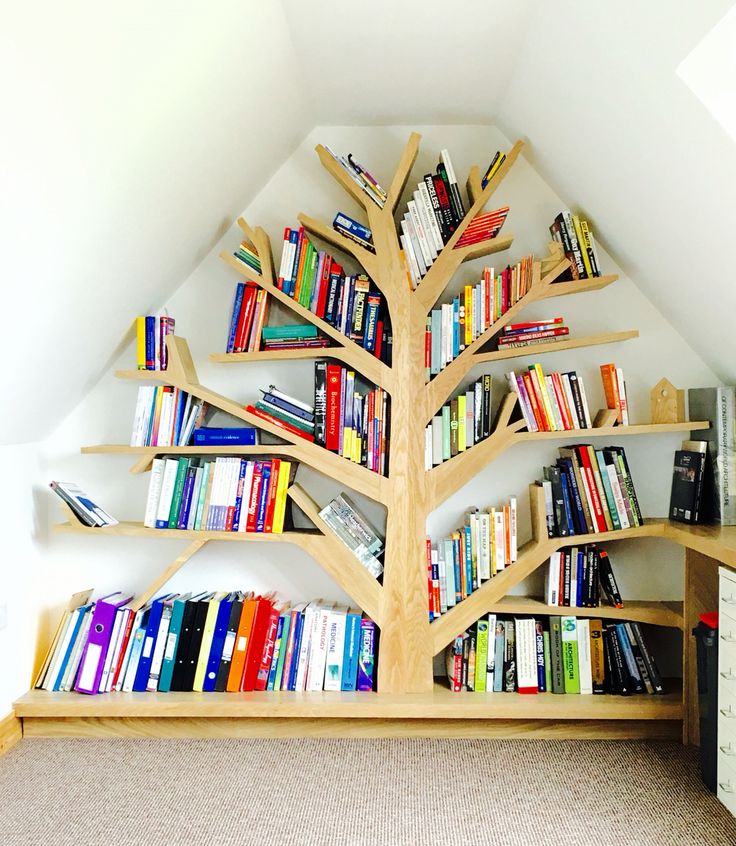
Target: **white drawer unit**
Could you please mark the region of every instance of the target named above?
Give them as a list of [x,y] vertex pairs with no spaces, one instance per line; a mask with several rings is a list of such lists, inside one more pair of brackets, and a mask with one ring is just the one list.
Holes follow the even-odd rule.
[[717,761],[717,796],[729,811],[736,816],[736,572],[728,568],[719,567],[719,608],[718,657],[718,738]]

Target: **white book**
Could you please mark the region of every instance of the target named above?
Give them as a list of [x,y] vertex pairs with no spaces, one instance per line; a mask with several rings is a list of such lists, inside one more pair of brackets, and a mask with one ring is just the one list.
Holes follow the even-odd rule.
[[165,464],[160,495],[158,501],[155,526],[157,528],[167,528],[178,468],[178,461],[175,459],[164,459]]
[[571,563],[570,570],[570,601],[569,605],[572,607],[578,607],[577,600],[577,590],[578,568],[579,563],[578,558],[578,548],[573,546],[570,550],[570,559]]
[[171,446],[171,424],[173,415],[174,399],[174,391],[165,391],[162,399],[160,413],[159,424],[156,441],[156,446]]
[[87,640],[92,616],[92,609],[88,606],[74,647],[73,653],[68,664],[61,683],[60,690],[69,692],[75,683],[77,674]]
[[243,487],[243,498],[241,508],[241,514],[238,532],[245,532],[247,526],[248,508],[250,500],[255,465],[255,461],[247,461]]
[[399,239],[406,261],[413,288],[416,288],[421,279],[415,257],[414,256],[410,241],[406,235],[402,232]]
[[316,616],[316,620],[308,663],[306,681],[306,690],[311,691],[323,690],[324,682],[330,624],[334,603],[322,606]]
[[186,445],[188,438],[185,439],[185,433],[191,413],[193,410],[193,398],[191,393],[186,393],[186,398],[184,402],[184,407],[181,414],[181,423],[178,435],[175,445],[179,446]]
[[122,607],[116,610],[115,618],[109,644],[103,664],[103,671],[98,686],[98,692],[103,693],[106,691],[110,670],[113,661],[115,650],[119,647],[121,628],[124,616]]
[[474,398],[475,396],[473,391],[467,391],[465,395],[466,397],[466,450],[474,445]]
[[425,467],[425,471],[431,470],[433,465],[432,458],[432,429],[430,423],[425,429],[425,458],[424,463]]
[[195,427],[196,421],[201,410],[202,404],[201,400],[193,402],[183,419],[185,421],[182,425],[177,445],[182,446],[188,445]]
[[122,611],[121,622],[117,642],[114,647],[112,659],[107,679],[105,685],[104,692],[110,692],[112,689],[112,684],[118,667],[123,656],[122,653],[126,628],[129,620],[134,612],[129,607],[124,607],[118,610]]
[[435,241],[432,229],[432,222],[427,216],[421,192],[418,190],[413,193],[414,201],[429,249],[432,262],[436,257],[438,250]]
[[622,425],[628,425],[629,423],[628,404],[622,368],[616,366],[616,374],[622,420]]
[[122,664],[119,676],[117,682],[114,687],[116,691],[121,691],[126,677],[131,655],[133,650],[134,637],[135,632],[139,629],[144,610],[140,608],[135,614],[131,629],[131,633],[125,651],[122,656]]
[[442,567],[445,574],[446,588],[446,600],[448,608],[456,606],[456,588],[454,562],[451,554],[448,555],[447,541],[440,541],[437,548],[438,556],[438,564]]
[[606,464],[605,469],[609,477],[615,503],[622,529],[627,529],[631,526],[626,509],[625,503],[619,481],[615,466]]
[[452,184],[457,184],[457,181],[452,163],[450,157],[449,151],[446,149],[442,149],[440,155],[441,160],[445,167],[449,183]]
[[340,691],[342,679],[347,607],[337,606],[331,610],[329,619],[323,690],[328,691]]
[[144,428],[144,422],[146,418],[146,413],[150,404],[149,389],[153,386],[139,386],[133,424],[130,443],[131,446],[146,446],[145,440],[146,430]]
[[203,476],[203,468],[199,465],[195,470],[190,507],[186,527],[187,530],[193,530],[196,517],[197,505],[201,488]]
[[578,655],[578,662],[580,681],[580,694],[592,694],[592,670],[590,640],[590,621],[586,618],[579,618],[577,625]]
[[538,691],[538,680],[536,646],[536,630],[534,618],[515,618],[516,671],[517,675],[517,687],[519,693],[534,693]]
[[150,474],[148,494],[143,525],[150,528],[155,528],[159,501],[161,494],[166,463],[165,459],[153,458]]
[[480,287],[481,286],[477,285],[472,289],[473,319],[473,340],[477,339],[480,335],[482,331],[480,318],[481,314]]
[[547,480],[542,480],[542,486],[544,495],[546,524],[547,533],[549,536],[549,527],[554,524],[554,508],[551,483]]
[[549,560],[545,586],[545,600],[547,605],[557,607],[560,605],[560,575],[561,553],[557,551],[552,553]]
[[41,687],[46,690],[53,690],[56,681],[60,671],[62,662],[70,643],[81,608],[78,608],[68,613],[62,636],[59,640],[49,669]]
[[489,693],[493,692],[493,687],[495,663],[496,614],[489,613],[487,618],[488,622],[488,647],[486,665],[486,692]]
[[495,510],[493,515],[494,517],[494,538],[495,560],[495,567],[496,573],[504,569],[506,565],[505,554],[505,536],[504,517],[503,510]]
[[454,359],[453,350],[453,305],[450,303],[442,305],[444,321],[443,324],[443,335],[445,343],[445,359],[447,365]]
[[304,612],[304,617],[301,641],[298,659],[295,687],[296,692],[305,690],[309,658],[311,654],[312,642],[315,635],[318,623],[319,617],[320,600],[316,600],[308,604]]
[[516,562],[518,555],[518,543],[517,539],[518,521],[518,508],[517,499],[514,495],[509,498],[510,524],[510,563]]
[[411,216],[408,211],[404,216],[402,223],[403,230],[409,242],[418,266],[420,277],[426,275],[428,268],[423,255],[416,230]]
[[443,450],[442,446],[443,442],[443,433],[442,416],[436,416],[432,418],[432,445],[433,465],[437,465],[443,463]]
[[223,458],[218,456],[213,463],[210,471],[212,475],[212,483],[209,504],[207,514],[203,515],[203,522],[205,530],[214,530],[216,527],[216,522],[218,515],[219,497],[221,493]]
[[555,426],[557,431],[564,431],[565,428],[561,413],[554,388],[554,384],[551,376],[547,374],[544,378],[545,385],[549,396],[550,405],[552,410]]
[[564,373],[560,375],[560,379],[571,415],[573,425],[573,429],[581,429],[581,422],[578,417],[577,408],[571,386],[569,375]]
[[122,687],[123,692],[131,692],[132,690],[143,648],[146,630],[145,627],[140,626],[133,630],[130,638],[131,644],[131,650],[127,665],[125,677]]
[[74,482],[62,482],[52,481],[49,486],[68,504],[71,509],[82,513],[97,526],[115,525],[119,522],[90,499],[88,495]]
[[146,690],[151,691],[157,690],[164,656],[173,609],[173,601],[176,596],[166,599],[163,605],[161,618],[153,650],[153,654],[150,667]]
[[314,406],[310,405],[280,391],[273,386],[269,386],[269,390],[268,393],[302,409],[310,414],[314,414]]
[[592,428],[592,424],[584,384],[582,377],[578,376],[577,378],[585,419],[585,428]]
[[419,243],[420,248],[425,264],[428,268],[432,265],[434,258],[425,233],[423,227],[418,210],[414,201],[408,201],[408,207],[411,221]]
[[278,279],[284,279],[286,272],[290,269],[291,265],[288,262],[288,256],[290,244],[291,243],[288,237],[283,239],[282,252],[278,275]]
[[444,557],[440,560],[437,548],[431,548],[431,559],[433,570],[437,567],[440,598],[440,613],[445,613],[448,607],[447,602],[447,586],[445,562]]
[[[244,460],[233,456],[231,459],[231,474],[228,507],[234,507],[237,501],[238,489],[240,478],[241,462]],[[241,505],[241,514],[242,512],[242,503]]]
[[488,512],[482,512],[478,515],[479,529],[480,548],[479,561],[479,572],[481,580],[486,580],[491,578],[491,563],[490,546],[491,538],[490,515]]
[[429,222],[429,227],[437,253],[441,252],[444,246],[442,236],[436,216],[434,212],[426,183],[422,182],[418,184],[418,189],[423,206],[425,218]]

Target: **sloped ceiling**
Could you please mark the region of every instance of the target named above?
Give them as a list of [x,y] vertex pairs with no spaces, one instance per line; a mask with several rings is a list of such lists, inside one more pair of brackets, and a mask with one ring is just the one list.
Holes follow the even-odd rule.
[[532,161],[562,197],[589,215],[600,241],[723,380],[736,381],[736,346],[732,327],[736,302],[729,260],[735,222],[736,147],[675,72],[678,65],[732,4],[721,0],[704,5],[672,0],[643,4],[628,0],[596,4],[562,0],[554,4],[431,0],[375,0],[371,3],[224,0],[217,4],[132,1],[117,8],[80,0],[42,9],[19,3],[5,14],[0,39],[4,126],[0,140],[3,321],[2,341],[4,414],[0,420],[0,444],[41,439],[101,375],[135,314],[158,308],[188,275],[303,136],[316,124],[496,123],[509,135],[527,138]]

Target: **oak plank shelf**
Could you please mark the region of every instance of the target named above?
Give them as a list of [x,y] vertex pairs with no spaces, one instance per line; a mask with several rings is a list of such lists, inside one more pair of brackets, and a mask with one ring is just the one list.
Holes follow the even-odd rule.
[[290,530],[279,533],[270,533],[194,530],[162,529],[151,528],[137,522],[129,521],[121,521],[117,524],[104,527],[89,527],[79,523],[66,522],[54,525],[54,530],[61,533],[73,533],[92,534],[98,536],[156,537],[209,541],[216,540],[270,542],[297,542],[322,536],[321,532],[314,530]]
[[606,437],[617,438],[621,436],[649,435],[678,432],[688,432],[693,430],[708,429],[711,424],[707,421],[686,421],[678,423],[671,423],[657,424],[651,423],[593,427],[584,429],[568,430],[562,430],[550,432],[516,432],[515,440],[522,442],[541,440],[556,440],[568,438],[574,438],[578,440],[584,440],[590,437]]
[[260,455],[269,454],[289,456],[296,456],[293,446],[288,444],[226,445],[216,445],[158,446],[132,446],[121,444],[101,444],[82,447],[80,451],[84,454],[124,454],[139,455],[155,457],[162,454],[181,455]]
[[340,351],[345,348],[339,346],[330,346],[326,347],[311,347],[284,349],[261,350],[248,352],[226,353],[211,353],[208,358],[212,363],[224,364],[271,360],[286,360],[309,359],[328,357],[339,357]]
[[474,365],[527,356],[534,357],[538,355],[572,349],[577,349],[620,342],[640,337],[637,329],[618,332],[578,337],[566,337],[560,340],[521,347],[500,348],[486,353],[477,353],[473,359]]

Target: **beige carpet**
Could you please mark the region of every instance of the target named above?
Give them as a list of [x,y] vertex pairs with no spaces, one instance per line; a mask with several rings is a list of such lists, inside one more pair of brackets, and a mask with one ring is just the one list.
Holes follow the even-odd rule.
[[270,846],[377,844],[416,846],[423,844],[492,844],[496,846],[573,846],[595,844],[610,846],[725,846],[736,843],[736,822],[698,780],[695,753],[678,745],[637,742],[375,740],[258,740],[224,741],[28,739],[0,760],[0,845],[5,846],[105,846],[179,846],[262,844]]

